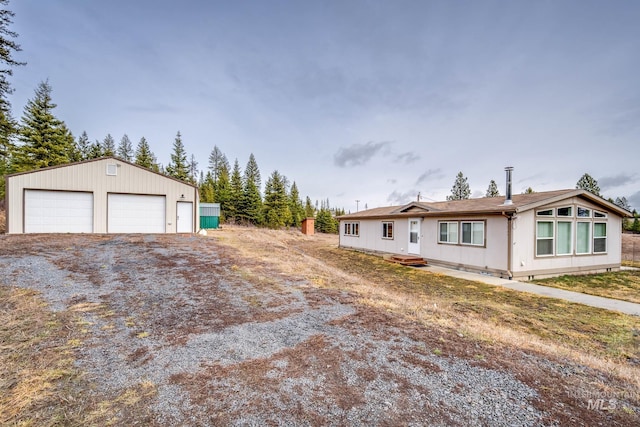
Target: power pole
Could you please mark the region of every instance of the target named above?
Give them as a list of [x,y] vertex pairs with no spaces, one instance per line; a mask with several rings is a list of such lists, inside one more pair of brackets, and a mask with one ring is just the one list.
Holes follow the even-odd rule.
[[359,204],[360,200],[355,200],[356,202],[356,212],[360,211],[359,210]]

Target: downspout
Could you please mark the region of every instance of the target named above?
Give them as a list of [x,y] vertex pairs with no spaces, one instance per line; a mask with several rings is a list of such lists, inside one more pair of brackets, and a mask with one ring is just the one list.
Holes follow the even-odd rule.
[[506,217],[507,221],[507,272],[508,278],[510,281],[513,277],[512,270],[512,253],[513,241],[512,243],[513,238],[512,227],[513,214],[507,214],[503,212],[502,215]]

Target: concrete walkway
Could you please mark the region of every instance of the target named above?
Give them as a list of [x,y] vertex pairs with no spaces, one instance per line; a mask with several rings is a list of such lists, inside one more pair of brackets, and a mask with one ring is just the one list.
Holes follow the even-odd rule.
[[620,312],[632,315],[640,316],[640,304],[619,300],[591,295],[544,286],[531,283],[504,279],[488,275],[467,272],[433,265],[429,265],[426,269],[432,272],[448,275],[454,277],[475,281],[497,286],[500,286],[519,291],[527,292],[552,298],[556,298],[586,305]]

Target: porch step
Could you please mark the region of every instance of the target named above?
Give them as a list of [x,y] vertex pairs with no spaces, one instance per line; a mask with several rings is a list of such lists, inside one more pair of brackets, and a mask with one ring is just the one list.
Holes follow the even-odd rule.
[[407,255],[393,255],[385,260],[407,266],[423,266],[428,264],[425,259],[420,257]]

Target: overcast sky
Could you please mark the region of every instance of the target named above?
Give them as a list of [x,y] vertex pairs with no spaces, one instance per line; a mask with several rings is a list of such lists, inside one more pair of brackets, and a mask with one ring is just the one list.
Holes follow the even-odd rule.
[[504,166],[514,166],[514,194],[531,187],[536,191],[572,188],[585,171],[598,180],[604,197],[626,196],[634,208],[640,208],[640,2],[635,0],[587,1],[398,1],[315,1],[13,0],[8,7],[16,13],[13,26],[23,50],[15,56],[29,64],[14,70],[12,104],[17,119],[40,81],[50,79],[58,118],[64,120],[76,137],[86,130],[91,140],[102,139],[109,133],[118,141],[126,132],[135,145],[143,135],[162,164],[167,164],[176,132],[181,131],[187,152],[193,153],[204,170],[214,144],[244,168],[250,153],[254,152],[264,181],[275,168],[297,184],[303,197],[330,199],[331,204],[355,212],[357,199],[361,209],[409,202],[420,192],[424,200],[445,200],[459,171],[467,176],[474,196],[482,196],[493,178],[504,195]]

